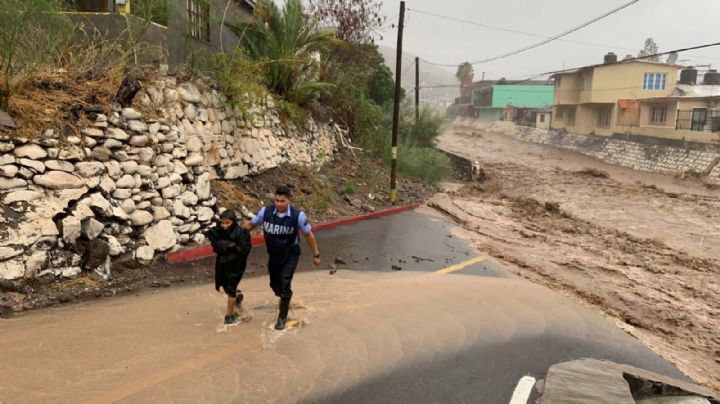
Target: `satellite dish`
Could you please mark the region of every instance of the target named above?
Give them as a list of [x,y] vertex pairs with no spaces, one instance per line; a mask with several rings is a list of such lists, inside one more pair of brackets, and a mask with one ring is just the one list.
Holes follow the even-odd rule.
[[666,64],[674,64],[677,62],[678,58],[678,54],[677,52],[673,52],[669,54],[667,59]]

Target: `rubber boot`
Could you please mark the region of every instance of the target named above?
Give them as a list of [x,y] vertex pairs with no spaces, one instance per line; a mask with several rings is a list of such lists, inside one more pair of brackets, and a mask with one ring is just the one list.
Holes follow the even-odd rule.
[[287,321],[288,314],[290,302],[290,299],[281,298],[279,306],[279,315],[275,327],[276,330],[283,330]]

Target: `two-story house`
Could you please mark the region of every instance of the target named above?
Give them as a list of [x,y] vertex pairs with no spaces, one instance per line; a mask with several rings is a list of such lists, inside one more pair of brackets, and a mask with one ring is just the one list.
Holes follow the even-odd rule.
[[[603,64],[588,66],[576,70],[555,74],[555,93],[551,128],[581,134],[591,134],[609,136],[617,132],[618,126],[626,127],[639,121],[641,112],[638,99],[669,96],[673,93],[680,66],[641,60],[618,62],[615,54],[607,54]],[[659,119],[663,112],[657,109],[655,119]]]

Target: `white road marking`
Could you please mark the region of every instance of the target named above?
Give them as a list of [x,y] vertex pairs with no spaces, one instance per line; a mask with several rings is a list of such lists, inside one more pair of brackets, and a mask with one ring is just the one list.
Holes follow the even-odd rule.
[[536,379],[530,376],[523,376],[519,381],[514,391],[509,404],[526,404],[529,398],[536,381]]

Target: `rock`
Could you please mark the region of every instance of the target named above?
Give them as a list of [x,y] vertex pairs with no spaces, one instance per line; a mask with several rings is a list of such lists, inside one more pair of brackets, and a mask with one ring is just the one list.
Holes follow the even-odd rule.
[[113,140],[111,139],[106,141],[104,146],[95,147],[90,154],[90,158],[103,162],[109,161],[112,154],[111,148],[107,143]]
[[5,165],[1,167],[0,168],[0,175],[1,175],[7,178],[13,178],[17,175],[19,170],[17,166],[13,165]]
[[127,161],[120,164],[122,171],[126,173],[131,175],[136,173],[138,169],[138,163],[134,161]]
[[18,175],[23,178],[23,179],[28,180],[32,179],[35,175],[35,173],[27,168],[23,166],[18,169]]
[[186,143],[185,147],[188,152],[196,153],[201,151],[203,146],[201,141],[199,137],[197,136],[191,136]]
[[138,263],[142,265],[148,265],[152,264],[154,256],[154,249],[149,246],[143,246],[138,248],[135,252],[135,258]]
[[169,218],[171,215],[170,213],[165,207],[161,206],[154,206],[153,209],[153,218],[155,222],[158,222],[165,219]]
[[127,153],[123,150],[119,151],[114,152],[112,157],[119,162],[124,162],[130,160],[130,159]]
[[113,198],[122,200],[127,199],[132,197],[132,191],[131,189],[123,188],[116,188],[112,195]]
[[72,145],[80,145],[82,142],[81,138],[77,137],[78,136],[71,135],[66,138],[66,142]]
[[60,272],[63,278],[71,279],[75,279],[81,272],[81,268],[79,267],[68,267],[60,269]]
[[375,212],[375,207],[369,204],[362,204],[361,207],[362,210],[368,212]]
[[196,233],[193,237],[192,240],[197,244],[204,244],[206,240],[206,236],[204,234],[200,233]]
[[187,157],[188,153],[187,148],[183,146],[178,146],[173,149],[172,154],[173,158],[176,159],[183,159]]
[[177,199],[176,199],[173,204],[173,209],[174,215],[180,218],[186,219],[190,217],[191,216],[191,212],[189,208],[183,204],[183,202]]
[[142,114],[134,109],[132,108],[123,108],[122,111],[122,115],[125,119],[130,120],[135,120],[140,119],[142,118]]
[[0,142],[0,153],[5,153],[9,152],[13,150],[15,146],[12,143]]
[[109,128],[107,132],[107,138],[112,139],[114,139],[120,141],[125,141],[129,139],[129,135],[123,130],[119,128]]
[[84,160],[85,154],[84,149],[79,146],[71,146],[60,149],[59,153],[57,158],[61,160],[76,161]]
[[162,189],[161,193],[163,198],[166,199],[171,199],[176,197],[181,193],[181,189],[180,185],[176,184],[173,185],[166,188]]
[[183,111],[186,118],[190,120],[191,120],[195,119],[196,115],[196,109],[194,105],[192,104],[188,104]]
[[111,179],[115,180],[119,179],[122,173],[120,164],[116,161],[112,160],[104,163],[108,175]]
[[147,145],[149,143],[149,139],[148,136],[144,135],[139,135],[131,137],[130,141],[130,145],[140,147]]
[[112,206],[108,200],[99,192],[95,192],[81,202],[85,202],[92,208],[101,215],[108,217],[112,215]]
[[145,178],[149,178],[153,176],[153,168],[147,165],[139,165],[138,168],[137,172],[141,177]]
[[211,208],[207,207],[202,207],[198,209],[197,216],[199,221],[204,222],[208,222],[213,219],[214,214],[213,210]]
[[248,175],[249,171],[247,167],[243,164],[237,165],[228,167],[225,172],[223,178],[226,179],[235,179],[243,177]]
[[152,134],[156,134],[160,131],[161,127],[160,123],[156,122],[152,123],[148,126],[148,132]]
[[141,226],[149,224],[153,222],[153,215],[146,211],[142,210],[136,210],[129,216],[133,226]]
[[187,191],[182,193],[179,197],[180,201],[186,206],[193,206],[197,205],[198,201],[198,196],[190,191]]
[[102,176],[99,184],[98,185],[101,191],[108,195],[112,193],[112,192],[116,190],[116,186],[114,181],[109,177],[109,176],[106,175]]
[[200,200],[208,200],[211,196],[210,177],[209,173],[204,173],[197,178],[196,188],[196,192],[197,196]]
[[103,143],[105,148],[110,149],[115,149],[123,147],[124,143],[118,140],[114,139],[108,139]]
[[8,261],[4,262],[0,262],[0,279],[11,280],[18,279],[24,276],[25,271],[23,267],[22,263],[15,261]]
[[22,254],[23,253],[23,249],[21,248],[5,247],[0,247],[0,261],[3,261],[14,257]]
[[174,173],[180,175],[182,175],[188,173],[188,171],[187,167],[183,162],[179,160],[176,160],[173,162],[174,166]]
[[93,218],[86,218],[81,223],[81,232],[84,236],[90,240],[97,238],[102,232],[104,228],[104,224],[98,221]]
[[20,158],[19,160],[18,158],[18,163],[23,166],[30,168],[36,172],[39,173],[44,173],[46,169],[46,168],[45,164],[41,161],[33,160],[25,158]]
[[111,236],[107,236],[107,241],[109,248],[109,254],[112,256],[117,256],[125,252],[125,249],[115,237]]
[[53,160],[49,160],[45,162],[46,168],[50,170],[61,171],[72,173],[75,169],[73,164],[69,162],[65,161]]
[[191,167],[199,165],[203,163],[204,159],[200,154],[196,153],[192,153],[186,158],[184,162],[185,166],[190,167]]
[[81,233],[81,222],[77,217],[73,216],[68,216],[62,220],[62,238],[65,243],[70,244],[74,244],[76,240],[80,237]]
[[201,94],[197,88],[192,84],[187,82],[183,82],[177,89],[177,93],[180,99],[186,102],[191,103],[200,103],[202,98]]
[[128,121],[128,128],[132,131],[141,133],[147,131],[148,127],[147,126],[144,122],[136,120],[130,120],[132,121]]
[[41,193],[36,191],[26,190],[19,190],[8,193],[2,201],[6,204],[11,204],[17,202],[30,202],[41,198],[44,195]]
[[163,220],[154,225],[149,227],[145,232],[145,239],[150,247],[151,247],[156,251],[165,251],[173,247],[176,243],[176,237],[171,222],[168,220]]
[[105,172],[105,165],[100,162],[80,162],[75,164],[76,173],[85,178],[99,176]]
[[131,189],[136,187],[136,183],[134,177],[128,174],[127,174],[121,177],[117,182],[116,180],[116,185],[118,188],[122,188]]
[[23,157],[36,160],[43,159],[47,157],[47,151],[40,146],[35,144],[29,144],[18,147],[13,150],[15,157]]
[[32,179],[36,184],[44,187],[57,190],[68,189],[75,189],[84,187],[84,182],[78,177],[69,173],[61,171],[51,171],[45,174],[36,176]]
[[95,139],[86,136],[86,137],[83,138],[83,144],[87,147],[91,148],[97,145],[97,141]]
[[85,128],[80,132],[84,135],[93,138],[102,138],[104,137],[104,133],[101,129],[93,128]]
[[17,178],[7,179],[9,178],[0,178],[0,190],[8,190],[20,188],[27,186],[27,181]]

